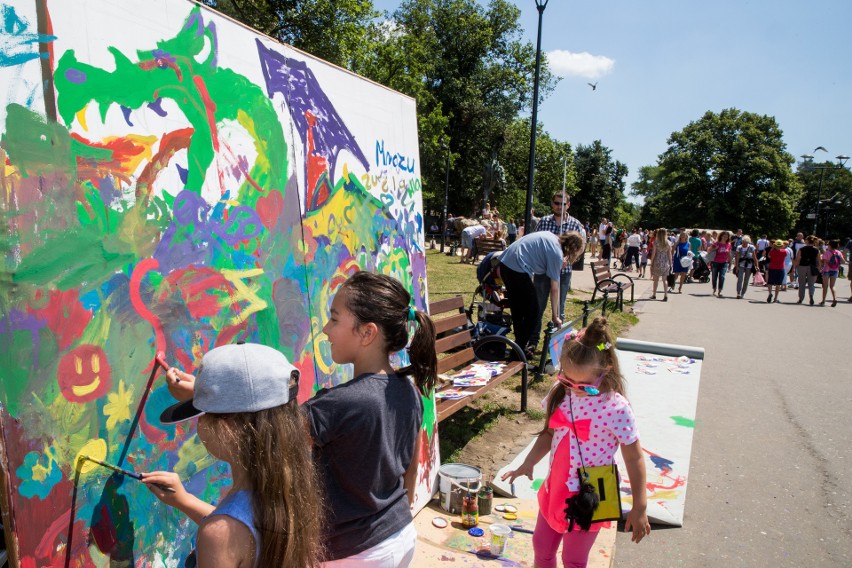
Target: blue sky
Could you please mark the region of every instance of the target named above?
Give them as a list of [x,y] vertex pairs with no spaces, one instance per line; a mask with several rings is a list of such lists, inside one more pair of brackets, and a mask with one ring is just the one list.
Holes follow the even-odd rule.
[[[817,0],[812,2],[784,0],[722,0],[699,2],[687,0],[610,0],[603,2],[549,0],[543,19],[542,50],[550,54],[552,69],[564,78],[539,108],[539,120],[554,137],[575,144],[588,144],[598,138],[613,151],[613,157],[629,165],[628,188],[641,166],[655,164],[658,155],[666,149],[669,135],[701,117],[708,110],[716,112],[733,107],[749,112],[774,116],[782,130],[788,151],[797,157],[823,145],[829,153],[817,152],[817,160],[833,159],[837,154],[852,154],[852,0]],[[522,10],[521,22],[527,38],[535,43],[538,15],[534,0],[513,0]],[[373,0],[377,9],[393,11],[401,4],[398,0]],[[599,83],[593,92],[587,82]]]

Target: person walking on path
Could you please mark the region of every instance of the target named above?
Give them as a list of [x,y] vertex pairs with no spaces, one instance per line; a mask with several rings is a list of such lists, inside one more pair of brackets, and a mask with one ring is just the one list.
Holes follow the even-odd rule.
[[837,303],[835,289],[835,284],[839,273],[840,267],[847,261],[839,247],[839,240],[833,239],[829,241],[827,249],[822,255],[822,261],[821,266],[823,282],[822,289],[822,299],[820,303],[821,307],[825,305],[826,297],[829,290],[831,291],[832,299],[831,307],[836,307]]
[[[583,237],[584,243],[586,238],[585,229],[579,221],[567,213],[570,206],[570,197],[565,191],[561,190],[555,193],[551,200],[552,214],[541,217],[535,232],[547,231],[557,236],[571,232],[577,232]],[[572,267],[570,263],[561,269],[559,285],[560,289],[558,309],[559,317],[564,320],[564,307],[567,295],[571,288]],[[550,280],[545,274],[538,274],[533,278],[538,298],[539,306],[543,309],[546,304],[550,288]],[[541,320],[539,317],[532,333],[532,339],[537,345],[539,335],[541,331]]]
[[715,251],[715,255],[711,263],[711,279],[713,291],[713,295],[717,295],[721,298],[725,280],[725,276],[728,270],[730,259],[731,250],[730,233],[727,231],[722,231],[718,236],[718,240],[713,243],[709,248],[710,253]]
[[639,272],[640,262],[640,248],[642,244],[642,238],[637,229],[635,227],[627,239],[627,250],[625,262],[625,269],[629,271],[635,261],[637,272]]
[[793,264],[797,276],[798,286],[798,303],[800,304],[804,302],[806,287],[809,293],[810,305],[814,305],[815,301],[814,299],[816,279],[819,272],[819,250],[815,247],[816,237],[812,235],[807,237],[804,246],[798,248]]
[[749,280],[751,275],[758,263],[756,249],[751,243],[751,238],[747,235],[742,237],[740,246],[736,248],[734,267],[734,271],[737,276],[736,298],[740,299],[744,296],[749,284]]
[[654,244],[650,259],[652,282],[652,299],[656,300],[656,294],[660,278],[663,279],[664,301],[668,300],[668,292],[666,279],[672,268],[672,255],[671,246],[667,238],[667,233],[665,228],[660,228],[655,232]]
[[529,359],[533,356],[535,344],[531,344],[537,318],[542,318],[545,304],[540,304],[532,278],[537,274],[546,275],[550,281],[549,295],[552,313],[552,321],[559,327],[562,322],[559,311],[559,289],[561,269],[568,263],[572,262],[584,251],[585,241],[580,233],[572,232],[557,236],[547,231],[531,233],[520,238],[503,252],[500,258],[500,273],[507,290],[516,343],[519,345]]
[[[689,255],[690,251],[690,245],[688,241],[688,232],[682,231],[679,235],[678,240],[674,248],[673,271],[678,279],[678,285],[677,294],[681,294],[684,282],[691,269],[692,265],[691,260]],[[673,285],[669,291],[674,293]]]
[[774,300],[775,304],[779,302],[779,295],[784,281],[785,271],[785,262],[790,251],[785,247],[785,242],[779,239],[774,242],[774,246],[768,251],[768,272],[767,287],[769,291],[767,303],[773,302],[773,296],[772,289],[773,285],[775,289]]

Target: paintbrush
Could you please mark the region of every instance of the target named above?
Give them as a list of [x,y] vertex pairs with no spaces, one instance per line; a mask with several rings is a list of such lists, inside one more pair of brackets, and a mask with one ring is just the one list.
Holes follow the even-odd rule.
[[[159,350],[156,354],[155,359],[156,363],[160,365],[164,371],[168,372],[170,370],[170,366],[168,364],[165,359],[165,353]],[[179,383],[181,378],[177,377],[175,379],[175,383]]]
[[534,531],[532,530],[519,525],[511,525],[510,527],[513,531],[518,532],[530,534],[534,534]]
[[[80,456],[80,460],[87,460],[98,464],[121,474],[140,481],[144,480],[141,474],[124,469],[119,467],[96,459],[86,455]],[[166,492],[175,493],[175,489],[158,483],[151,483],[156,487]]]

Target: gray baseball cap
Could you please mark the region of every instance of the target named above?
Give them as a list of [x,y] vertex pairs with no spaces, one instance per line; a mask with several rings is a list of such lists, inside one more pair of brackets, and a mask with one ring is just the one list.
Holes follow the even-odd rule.
[[242,343],[217,347],[206,353],[197,372],[193,399],[175,404],[163,411],[159,420],[164,424],[174,424],[207,413],[217,414],[243,412],[255,412],[283,405],[296,397],[298,392],[299,372],[282,353],[270,347],[251,343]]

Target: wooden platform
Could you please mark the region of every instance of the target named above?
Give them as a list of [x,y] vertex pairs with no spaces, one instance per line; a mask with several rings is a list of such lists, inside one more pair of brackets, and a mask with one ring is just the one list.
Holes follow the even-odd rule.
[[[418,536],[413,568],[432,568],[444,566],[463,567],[512,567],[533,568],[532,534],[513,531],[502,557],[496,558],[490,555],[489,525],[496,523],[522,527],[529,530],[534,529],[538,513],[538,505],[536,500],[505,499],[495,496],[494,505],[502,503],[511,504],[518,508],[518,520],[504,520],[501,513],[495,512],[491,515],[482,517],[478,526],[484,530],[484,537],[471,537],[457,515],[451,515],[440,508],[439,500],[434,500],[418,514],[414,521]],[[601,530],[590,555],[588,566],[592,568],[608,568],[612,565],[616,534],[615,523],[612,528]],[[443,529],[435,527],[431,521],[436,517],[444,517],[450,525]]]

